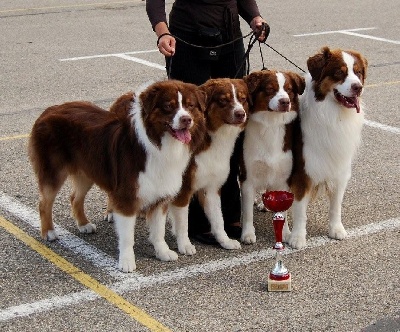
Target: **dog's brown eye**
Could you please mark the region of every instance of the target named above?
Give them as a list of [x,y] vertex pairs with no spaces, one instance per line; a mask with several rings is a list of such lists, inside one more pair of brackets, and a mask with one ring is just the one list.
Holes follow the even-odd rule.
[[171,112],[173,110],[173,106],[169,103],[165,103],[163,109],[168,112]]
[[244,104],[245,103],[247,102],[247,98],[243,97],[240,97],[239,99],[240,103]]
[[191,110],[196,106],[192,103],[188,103],[190,104],[187,104],[187,108],[190,110]]
[[339,70],[336,70],[334,76],[339,79],[343,78],[345,76],[345,72],[341,69],[337,69]]
[[226,105],[228,101],[227,102],[226,98],[219,98],[218,101],[221,106],[225,106]]

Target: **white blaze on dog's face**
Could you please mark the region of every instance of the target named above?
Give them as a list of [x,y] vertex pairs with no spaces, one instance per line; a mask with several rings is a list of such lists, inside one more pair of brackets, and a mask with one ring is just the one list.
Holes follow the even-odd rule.
[[270,99],[268,107],[270,110],[280,112],[289,112],[291,108],[291,104],[289,96],[287,92],[284,88],[285,82],[286,81],[284,76],[282,73],[278,72],[277,74],[276,72],[276,83],[274,87],[276,91],[274,96]]
[[191,137],[189,129],[193,126],[192,118],[189,112],[187,112],[182,103],[182,94],[179,90],[177,93],[177,109],[175,115],[170,123],[171,131],[172,136],[176,138],[186,144],[190,143]]
[[310,74],[314,83],[315,96],[317,101],[322,101],[328,96],[346,108],[354,108],[360,113],[360,103],[359,98],[363,91],[363,86],[366,76],[367,60],[357,52],[353,51],[331,50],[326,46],[316,55],[308,59],[307,63]]

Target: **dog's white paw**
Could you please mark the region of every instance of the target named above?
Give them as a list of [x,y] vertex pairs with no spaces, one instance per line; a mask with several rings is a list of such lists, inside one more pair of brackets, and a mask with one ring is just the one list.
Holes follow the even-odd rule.
[[96,232],[96,228],[97,229],[96,225],[92,223],[88,223],[88,224],[82,226],[78,226],[79,231],[82,233],[92,233]]
[[295,249],[300,249],[306,246],[306,234],[292,232],[292,233],[288,242],[291,247]]
[[160,250],[156,252],[156,256],[159,260],[164,261],[173,261],[178,260],[178,255],[175,251],[171,250],[168,248],[169,249]]
[[118,267],[121,271],[126,273],[131,272],[132,272],[136,269],[135,258],[133,251],[130,253],[120,254],[119,260]]
[[265,206],[263,202],[258,203],[256,205],[256,209],[261,212],[267,212],[268,210]]
[[252,244],[256,243],[256,236],[254,232],[248,232],[246,233],[241,235],[241,242],[245,243],[246,244]]
[[227,238],[226,240],[222,241],[219,242],[219,243],[224,249],[233,250],[237,249],[241,249],[241,245],[240,245],[239,241],[233,239]]
[[189,241],[187,241],[178,244],[178,249],[181,254],[188,255],[192,255],[196,254],[196,250],[194,245]]
[[329,237],[334,238],[332,239],[342,240],[347,237],[347,232],[341,223],[340,225],[336,225],[336,226],[329,229]]
[[49,230],[47,233],[46,240],[52,242],[50,241],[54,241],[58,239],[58,236],[55,230]]

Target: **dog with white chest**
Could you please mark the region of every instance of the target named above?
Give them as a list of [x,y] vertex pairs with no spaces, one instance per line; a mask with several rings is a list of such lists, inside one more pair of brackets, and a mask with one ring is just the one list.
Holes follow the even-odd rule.
[[351,176],[351,165],[361,140],[361,133],[364,120],[364,113],[361,98],[364,89],[367,67],[367,60],[359,53],[355,51],[346,51],[339,49],[332,50],[325,46],[321,51],[308,59],[307,64],[309,72],[306,76],[306,87],[300,101],[299,127],[295,134],[294,161],[292,174],[289,185],[291,190],[296,196],[292,207],[293,225],[289,243],[293,248],[303,248],[306,244],[306,237],[307,207],[311,199],[322,189],[327,192],[330,204],[329,211],[329,237],[336,239],[344,239],[347,234],[341,219],[342,202],[347,184]]
[[[164,238],[165,226],[152,216],[158,205],[170,201],[178,192],[182,184],[182,178],[192,155],[203,141],[205,133],[204,108],[204,96],[195,85],[171,80],[152,84],[137,92],[137,97],[127,96],[128,102],[113,105],[115,112],[108,112],[88,102],[71,102],[47,108],[39,117],[33,126],[29,143],[29,156],[38,180],[40,197],[39,207],[42,237],[51,241],[57,238],[53,223],[52,208],[56,196],[68,176],[72,179],[73,191],[71,198],[72,211],[81,232],[92,233],[97,227],[87,219],[84,210],[84,198],[94,183],[107,193],[119,241],[119,268],[125,272],[132,272],[136,267],[134,251],[134,230],[137,217],[142,210],[147,212],[150,230],[150,239],[155,249],[157,257],[163,260],[172,260],[177,258],[177,254],[168,248]],[[130,97],[133,102],[131,107],[127,107]]]
[[[288,181],[291,174],[293,160],[292,153],[293,127],[299,112],[299,94],[303,93],[304,87],[304,78],[296,73],[272,71],[271,70],[254,72],[244,78],[252,98],[248,123],[244,133],[243,154],[240,179],[241,183],[243,216],[242,221],[242,232],[241,241],[248,244],[257,242],[253,220],[253,205],[257,192],[268,190],[289,190]],[[288,236],[289,230],[285,222],[284,236]]]

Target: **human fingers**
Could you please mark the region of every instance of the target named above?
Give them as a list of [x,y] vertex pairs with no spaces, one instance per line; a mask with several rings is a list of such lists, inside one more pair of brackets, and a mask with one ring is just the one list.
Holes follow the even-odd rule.
[[175,53],[175,49],[176,41],[174,37],[170,35],[164,35],[159,39],[158,46],[159,51],[164,55],[168,57],[171,56],[173,56]]

